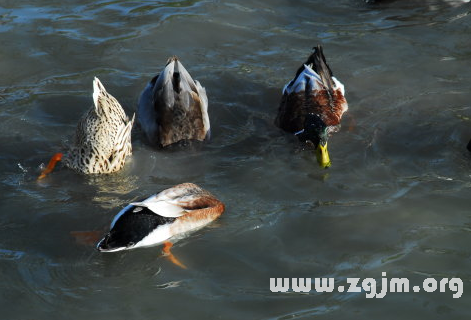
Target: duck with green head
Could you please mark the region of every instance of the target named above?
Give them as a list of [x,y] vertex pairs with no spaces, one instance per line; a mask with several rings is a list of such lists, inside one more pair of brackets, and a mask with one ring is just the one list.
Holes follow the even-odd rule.
[[293,133],[298,137],[300,141],[312,144],[315,148],[317,161],[322,168],[326,168],[330,167],[331,163],[327,147],[328,139],[331,133],[336,132],[340,129],[340,121],[342,116],[348,109],[348,105],[344,95],[345,93],[343,84],[338,81],[332,74],[331,70],[327,64],[321,46],[317,46],[304,64],[300,66],[294,78],[284,87],[281,101],[275,123],[279,127],[286,131]]

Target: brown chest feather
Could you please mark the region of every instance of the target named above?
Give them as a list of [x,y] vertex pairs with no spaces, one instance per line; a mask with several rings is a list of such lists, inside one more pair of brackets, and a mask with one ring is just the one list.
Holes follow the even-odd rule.
[[295,133],[303,129],[304,125],[305,116],[310,113],[316,114],[320,115],[326,126],[335,126],[339,125],[343,113],[345,109],[346,99],[338,88],[331,94],[326,90],[315,90],[308,93],[304,91],[287,94],[283,95],[279,108],[278,115],[274,123],[279,127],[289,132]]

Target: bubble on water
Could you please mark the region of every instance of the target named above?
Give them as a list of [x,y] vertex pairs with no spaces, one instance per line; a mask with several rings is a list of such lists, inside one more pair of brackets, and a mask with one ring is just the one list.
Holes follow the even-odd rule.
[[27,173],[29,171],[21,165],[21,163],[16,164],[18,165],[18,167],[23,173]]

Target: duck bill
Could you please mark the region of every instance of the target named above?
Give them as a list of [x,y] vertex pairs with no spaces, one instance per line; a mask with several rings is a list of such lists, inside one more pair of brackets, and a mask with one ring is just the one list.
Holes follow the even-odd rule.
[[317,147],[316,151],[316,155],[317,161],[322,168],[327,168],[331,166],[331,164],[327,148],[327,143],[324,144],[326,145],[322,145],[321,142]]

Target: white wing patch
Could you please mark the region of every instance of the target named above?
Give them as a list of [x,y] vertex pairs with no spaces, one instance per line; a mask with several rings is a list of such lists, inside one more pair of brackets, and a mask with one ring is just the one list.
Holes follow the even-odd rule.
[[180,207],[176,201],[169,197],[165,194],[160,193],[160,194],[152,196],[141,202],[134,202],[129,205],[145,207],[157,214],[161,216],[166,217],[176,218],[185,215],[187,212]]
[[285,86],[283,90],[283,94],[289,94],[293,92],[299,92],[307,90],[317,90],[324,89],[324,86],[322,85],[322,81],[320,77],[313,69],[306,65],[304,65],[304,70],[299,74],[297,78],[290,82]]
[[343,96],[345,96],[345,91],[344,86],[339,80],[334,77],[332,77],[332,79],[334,83],[335,87],[334,88],[335,90],[340,89]]
[[103,86],[100,81],[97,77],[95,77],[93,82],[93,86],[94,90],[93,93],[93,98],[94,104],[96,109],[98,109],[98,98],[101,92],[101,88],[103,88]]

